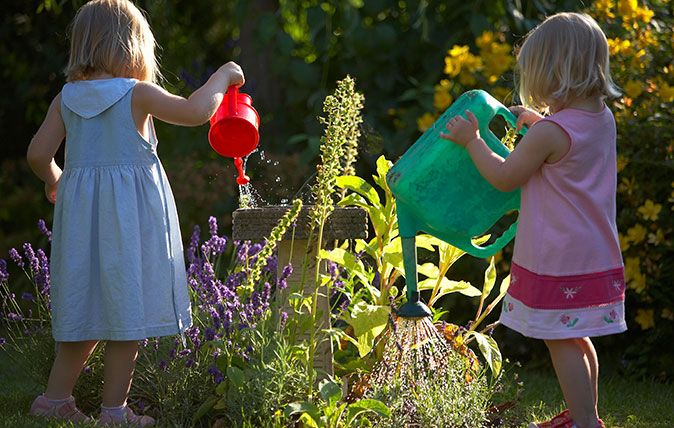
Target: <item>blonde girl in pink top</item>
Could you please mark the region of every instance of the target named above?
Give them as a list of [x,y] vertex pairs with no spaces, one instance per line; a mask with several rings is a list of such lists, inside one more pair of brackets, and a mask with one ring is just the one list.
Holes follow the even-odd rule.
[[521,186],[522,200],[511,271],[511,284],[502,308],[500,322],[526,336],[544,340],[548,348],[568,409],[548,422],[530,424],[530,428],[595,428],[604,426],[597,412],[598,359],[590,337],[618,333],[626,330],[624,315],[625,282],[616,224],[616,130],[613,116],[604,101],[619,94],[610,77],[607,39],[597,23],[589,15],[574,13],[559,13],[548,18],[528,35],[518,54],[519,94],[524,105],[510,108],[518,116],[517,127],[530,126],[528,132],[510,155],[504,159],[491,151],[480,136],[475,116],[470,111],[450,119],[443,137],[466,148],[480,173],[497,189],[508,192]]

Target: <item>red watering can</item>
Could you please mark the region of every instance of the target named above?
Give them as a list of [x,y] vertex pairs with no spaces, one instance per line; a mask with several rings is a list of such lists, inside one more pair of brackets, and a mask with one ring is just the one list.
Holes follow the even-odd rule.
[[255,150],[259,141],[259,116],[257,112],[252,106],[252,99],[248,94],[240,93],[237,86],[233,85],[228,88],[220,105],[210,120],[210,128],[208,136],[209,142],[213,149],[221,156],[233,158],[238,172],[237,183],[242,186],[250,181],[243,171],[243,158]]

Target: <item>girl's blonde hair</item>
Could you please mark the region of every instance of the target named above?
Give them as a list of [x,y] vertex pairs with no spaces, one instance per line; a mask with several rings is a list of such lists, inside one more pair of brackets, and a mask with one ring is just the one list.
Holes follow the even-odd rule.
[[560,13],[549,17],[528,34],[517,55],[519,77],[519,93],[521,101],[524,105],[545,111],[548,107],[564,108],[572,99],[599,96],[603,98],[620,96],[619,92],[612,80],[609,67],[609,50],[606,37],[595,20],[588,15],[577,13]]
[[156,81],[159,77],[158,65],[155,55],[155,40],[147,21],[139,9],[128,0],[91,0],[79,9],[71,25],[71,43],[69,60],[65,73],[68,81],[86,80],[96,73],[108,73],[115,77],[129,77],[144,81]]

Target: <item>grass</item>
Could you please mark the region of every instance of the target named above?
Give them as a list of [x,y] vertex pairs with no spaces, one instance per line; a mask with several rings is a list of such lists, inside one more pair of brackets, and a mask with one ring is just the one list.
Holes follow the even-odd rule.
[[[663,428],[674,427],[674,388],[670,385],[644,381],[640,382],[610,375],[600,377],[600,397],[599,401],[600,413],[608,428]],[[43,386],[34,382],[16,368],[4,352],[0,350],[0,426],[16,428],[53,428],[76,427],[72,423],[49,422],[26,415],[30,405],[35,396],[43,391]],[[525,427],[529,421],[547,419],[563,410],[562,396],[553,373],[547,369],[538,370],[520,370],[520,379],[524,385],[520,400],[516,407],[506,412],[504,416],[504,427],[513,428]],[[79,424],[78,427],[94,427],[94,424]]]
[[[615,375],[600,375],[599,396],[599,412],[607,427],[616,428],[667,428],[674,427],[674,388],[670,385],[647,381],[638,381],[622,378]],[[517,406],[505,415],[509,427],[526,427],[529,421],[547,420],[564,409],[563,397],[553,372],[548,370],[530,371],[522,370],[520,378],[524,385],[520,401]]]

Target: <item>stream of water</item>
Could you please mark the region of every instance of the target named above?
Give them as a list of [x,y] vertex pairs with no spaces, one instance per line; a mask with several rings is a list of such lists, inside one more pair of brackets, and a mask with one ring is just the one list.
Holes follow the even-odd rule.
[[372,388],[382,387],[395,380],[399,381],[403,387],[413,388],[431,378],[442,378],[450,369],[447,363],[452,351],[450,345],[433,324],[430,317],[422,318],[398,318],[394,327],[386,342],[383,357],[373,368],[369,382]]

